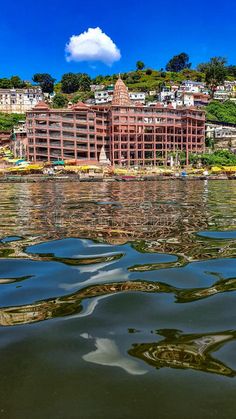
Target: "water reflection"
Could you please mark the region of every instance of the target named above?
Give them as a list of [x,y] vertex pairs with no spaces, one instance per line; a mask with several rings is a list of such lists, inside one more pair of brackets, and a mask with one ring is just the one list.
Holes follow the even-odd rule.
[[[54,318],[59,317],[79,315],[79,317],[84,317],[93,313],[95,308],[100,300],[117,293],[131,293],[135,292],[148,293],[170,293],[174,295],[176,303],[188,303],[210,297],[219,293],[224,293],[236,290],[236,278],[222,280],[209,287],[204,288],[180,289],[165,283],[148,281],[142,281],[138,280],[115,282],[91,285],[83,288],[71,294],[55,298],[39,301],[35,303],[25,305],[0,308],[0,326],[7,326],[31,323]],[[8,279],[3,279],[3,283],[10,283],[15,280]],[[14,281],[21,281],[26,278],[18,278]],[[92,298],[93,302],[86,302]]]
[[191,259],[217,257],[219,253],[227,256],[236,254],[234,237],[226,243],[216,239],[214,243],[210,243],[203,237],[194,237],[197,231],[235,229],[236,221],[235,211],[236,201],[236,194],[235,181],[209,181],[207,185],[207,192],[205,182],[169,181],[160,182],[102,183],[98,185],[78,183],[64,184],[49,183],[43,184],[13,184],[1,186],[0,220],[0,237],[12,234],[29,238],[35,236],[37,241],[38,236],[48,238],[82,237],[95,239],[113,244],[122,244],[128,241],[135,242],[140,249],[168,253],[182,254]]
[[199,419],[205,417],[235,419],[235,347],[236,235],[236,181],[198,182],[170,180],[161,182],[144,182],[88,184],[76,183],[2,184],[0,207],[0,291],[1,375],[5,390],[0,397],[1,412],[12,419],[73,417],[93,417],[112,418],[116,412],[123,418],[145,417],[148,408],[151,418],[156,418],[157,410],[153,401],[158,393],[158,411],[162,417]]
[[[106,338],[94,338],[96,350],[83,355],[83,359],[88,362],[93,363],[100,365],[115,367],[118,367],[124,370],[128,373],[132,375],[142,375],[148,372],[143,368],[136,362],[129,357],[122,355],[117,345],[114,340]],[[85,334],[81,336],[87,339],[92,339],[92,337]]]
[[211,355],[212,353],[216,351],[228,342],[236,339],[236,332],[229,331],[229,332],[202,334],[182,334],[182,332],[173,330],[161,330],[156,332],[163,337],[164,335],[164,339],[158,342],[133,344],[132,348],[128,351],[129,355],[140,359],[144,361],[148,364],[158,369],[160,368],[167,367],[181,369],[192,369],[200,371],[222,375],[229,377],[235,377],[236,371],[232,369]]

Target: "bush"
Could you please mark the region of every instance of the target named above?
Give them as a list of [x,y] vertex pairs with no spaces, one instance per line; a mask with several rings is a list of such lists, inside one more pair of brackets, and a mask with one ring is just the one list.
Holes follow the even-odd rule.
[[227,150],[220,150],[210,154],[201,154],[203,155],[196,154],[190,154],[189,159],[190,164],[196,164],[199,160],[205,166],[210,166],[208,167],[215,166],[232,166],[236,165],[236,155],[231,152]]
[[236,124],[236,104],[233,102],[229,100],[225,102],[213,101],[209,103],[206,109],[207,111],[207,120],[214,121],[230,123]]

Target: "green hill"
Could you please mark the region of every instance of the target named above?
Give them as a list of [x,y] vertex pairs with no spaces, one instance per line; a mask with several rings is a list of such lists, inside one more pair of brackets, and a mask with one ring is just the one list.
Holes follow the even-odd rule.
[[215,121],[220,122],[231,123],[236,124],[236,103],[233,102],[229,100],[225,102],[213,101],[209,103],[206,109],[207,111],[206,117],[208,121]]

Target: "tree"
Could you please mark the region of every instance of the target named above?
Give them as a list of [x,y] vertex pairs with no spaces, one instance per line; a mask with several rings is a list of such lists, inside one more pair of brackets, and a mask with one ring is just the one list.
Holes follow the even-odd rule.
[[76,75],[77,74],[70,73],[66,73],[62,76],[61,83],[61,88],[63,93],[73,93],[77,91],[78,89],[78,81]]
[[26,83],[25,82],[21,80],[19,76],[12,76],[10,80],[13,88],[22,88],[26,87]]
[[137,61],[136,64],[136,70],[138,71],[139,70],[143,70],[145,66],[144,62],[140,61]]
[[210,90],[211,95],[212,99],[216,90],[218,86],[224,83],[226,76],[227,73],[225,65],[226,63],[226,59],[222,57],[214,57],[210,59],[210,62],[205,64],[205,80],[207,85]]
[[166,66],[166,71],[171,72],[179,72],[185,69],[189,69],[191,67],[191,63],[189,63],[189,55],[183,52],[179,54],[172,57]]
[[198,63],[197,70],[197,71],[201,73],[205,73],[207,68],[207,63],[200,63],[199,65]]
[[56,94],[53,98],[53,108],[62,108],[67,107],[68,103],[68,100],[63,94],[60,93]]
[[236,65],[231,65],[227,67],[226,66],[227,74],[228,76],[232,76],[232,77],[236,78]]
[[79,85],[79,90],[82,91],[90,91],[91,79],[86,73],[81,73],[83,74],[77,74]]
[[56,79],[53,78],[50,74],[46,73],[36,73],[33,77],[32,79],[34,82],[39,84],[41,88],[43,93],[53,93],[54,87],[54,83]]
[[91,78],[85,73],[65,73],[62,77],[61,83],[62,85],[62,92],[65,93],[73,93],[79,90],[84,91],[88,91],[90,90]]
[[0,88],[7,89],[12,88],[12,84],[10,80],[6,78],[2,78],[1,80],[0,78]]
[[153,71],[151,70],[153,69],[148,68],[146,71],[146,75],[151,75]]
[[99,75],[95,77],[93,81],[95,83],[93,84],[98,84],[98,85],[103,83],[104,79],[105,78],[101,75]]

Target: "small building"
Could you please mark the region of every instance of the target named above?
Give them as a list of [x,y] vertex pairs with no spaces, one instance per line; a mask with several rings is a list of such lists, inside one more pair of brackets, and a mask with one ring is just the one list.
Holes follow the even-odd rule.
[[27,133],[26,128],[25,121],[21,121],[17,124],[19,125],[13,129],[13,131],[10,146],[12,153],[13,151],[14,158],[27,158]]
[[235,126],[228,124],[226,125],[218,123],[207,123],[206,126],[206,137],[213,140],[214,142],[214,149],[217,150],[230,150],[234,152],[236,152],[236,124]]
[[205,83],[188,80],[184,80],[186,81],[183,81],[179,89],[179,91],[190,92],[194,93],[198,93],[202,91],[205,87]]

